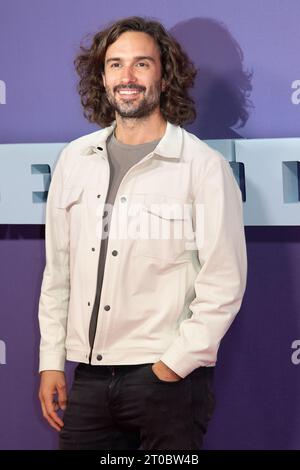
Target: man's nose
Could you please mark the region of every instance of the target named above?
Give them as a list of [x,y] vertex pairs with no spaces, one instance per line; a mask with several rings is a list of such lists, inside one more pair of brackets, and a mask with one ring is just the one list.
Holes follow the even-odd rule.
[[127,84],[130,82],[136,83],[136,79],[134,71],[132,67],[130,66],[124,66],[121,75],[121,82],[125,84]]

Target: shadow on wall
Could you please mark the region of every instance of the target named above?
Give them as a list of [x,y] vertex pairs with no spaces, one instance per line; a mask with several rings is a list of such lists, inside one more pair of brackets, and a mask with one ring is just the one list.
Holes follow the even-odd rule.
[[195,18],[179,23],[169,30],[171,34],[183,47],[198,70],[194,88],[191,93],[196,105],[197,117],[194,123],[183,126],[189,131],[194,133],[201,139],[232,139],[243,137],[232,127],[242,128],[246,123],[249,117],[249,109],[254,107],[249,98],[252,88],[251,80],[254,72],[245,70],[243,64],[244,56],[241,48],[224,24],[209,18]]

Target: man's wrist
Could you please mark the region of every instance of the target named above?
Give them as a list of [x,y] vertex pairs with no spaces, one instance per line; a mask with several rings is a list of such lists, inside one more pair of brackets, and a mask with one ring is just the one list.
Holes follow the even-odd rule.
[[165,373],[166,373],[171,377],[179,379],[182,379],[182,377],[180,376],[170,368],[162,361],[158,361],[155,365],[157,369],[157,370],[162,371]]

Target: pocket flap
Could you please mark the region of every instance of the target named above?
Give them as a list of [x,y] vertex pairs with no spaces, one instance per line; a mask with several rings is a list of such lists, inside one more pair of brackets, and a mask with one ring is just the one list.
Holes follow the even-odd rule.
[[77,203],[80,202],[83,191],[83,187],[77,186],[73,186],[75,187],[63,188],[58,198],[57,205],[58,208],[69,209],[72,205]]
[[173,220],[184,220],[189,218],[189,204],[185,203],[182,199],[170,198],[166,196],[160,195],[156,195],[159,197],[155,197],[155,195],[150,195],[145,197],[144,205],[147,211],[148,212],[164,219]]

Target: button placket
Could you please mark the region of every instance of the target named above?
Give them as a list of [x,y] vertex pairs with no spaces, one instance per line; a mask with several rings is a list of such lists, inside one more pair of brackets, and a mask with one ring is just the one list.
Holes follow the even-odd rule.
[[[125,211],[127,216],[128,207],[127,206],[128,198],[128,194],[121,194],[121,196],[117,194],[115,199],[116,203],[114,206],[110,216],[110,235],[107,241],[107,252],[113,252],[119,254],[119,251],[114,248],[115,241],[114,238],[116,235],[115,231],[116,229],[115,225],[117,221],[120,221],[120,217],[122,217]],[[112,280],[116,267],[116,263],[108,263],[105,270],[102,285],[102,298],[103,300],[107,293],[108,295],[107,301],[110,297],[109,290],[107,292],[108,279]],[[103,321],[101,335],[101,341],[102,347],[105,347],[107,336],[109,333],[109,327],[110,323],[108,315],[103,315]],[[132,183],[131,181],[126,187],[127,193],[131,195]],[[100,342],[99,332],[96,331],[95,340],[94,345],[97,345],[97,341]],[[102,300],[100,300],[100,308],[106,310],[106,307],[108,307],[107,311],[110,310],[111,306],[107,305],[103,307]],[[123,185],[124,179],[127,175],[124,176],[119,188]],[[115,253],[113,256],[117,256]]]

